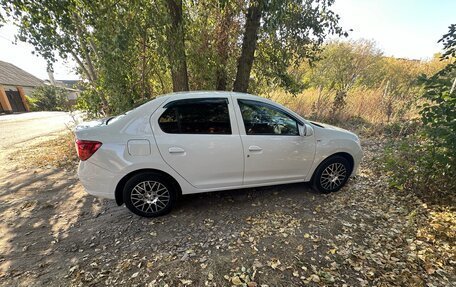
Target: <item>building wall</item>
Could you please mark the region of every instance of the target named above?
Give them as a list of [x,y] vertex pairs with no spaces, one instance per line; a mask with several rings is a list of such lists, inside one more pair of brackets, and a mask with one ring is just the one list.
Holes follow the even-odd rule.
[[0,86],[0,103],[1,107],[0,111],[7,113],[12,113],[12,108],[10,104],[6,94],[5,91],[4,87],[1,84]]
[[2,111],[8,113],[12,113],[13,109],[11,104],[6,94],[7,91],[15,91],[19,92],[20,98],[21,96],[22,103],[24,107],[26,112],[30,111],[28,104],[25,97],[26,93],[26,91],[25,93],[26,88],[20,86],[0,85],[0,103],[2,107]]
[[[25,95],[30,96],[31,96],[33,92],[36,89],[32,87],[23,87],[23,89],[25,93]],[[5,90],[6,91],[10,90],[17,91],[17,86],[11,86],[5,85],[3,86]]]

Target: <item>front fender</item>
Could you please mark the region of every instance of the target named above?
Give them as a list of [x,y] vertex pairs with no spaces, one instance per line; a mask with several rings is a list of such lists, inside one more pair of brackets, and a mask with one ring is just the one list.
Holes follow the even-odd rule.
[[355,175],[359,166],[359,163],[362,157],[362,151],[359,143],[351,139],[345,139],[339,138],[337,139],[321,139],[317,140],[315,157],[310,171],[305,181],[310,181],[317,167],[326,159],[335,154],[340,153],[345,153],[350,155],[353,159],[354,167],[351,175]]

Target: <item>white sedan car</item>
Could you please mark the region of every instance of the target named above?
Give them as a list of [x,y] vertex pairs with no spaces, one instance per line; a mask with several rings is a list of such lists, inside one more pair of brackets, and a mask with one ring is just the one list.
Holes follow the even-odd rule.
[[75,130],[77,151],[80,161],[78,172],[81,183],[89,194],[116,200],[119,206],[124,204],[137,215],[148,217],[160,216],[170,211],[178,196],[184,194],[302,182],[310,182],[314,188],[322,192],[338,191],[356,171],[362,156],[359,138],[351,132],[325,124],[310,122],[285,107],[264,98],[241,93],[208,91],[175,93],[159,97],[125,114],[112,118],[80,124]]

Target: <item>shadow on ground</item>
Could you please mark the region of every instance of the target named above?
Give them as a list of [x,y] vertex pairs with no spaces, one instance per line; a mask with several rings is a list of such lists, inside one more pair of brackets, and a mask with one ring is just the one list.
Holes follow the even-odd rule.
[[[170,256],[171,262],[176,259],[180,262],[195,257],[196,253],[186,252],[196,246],[200,248],[206,243],[222,253],[229,246],[225,239],[237,238],[247,224],[245,218],[254,218],[265,211],[273,213],[279,211],[284,214],[291,213],[298,206],[310,215],[311,211],[304,206],[311,207],[315,200],[315,193],[305,184],[297,184],[189,195],[181,197],[170,215],[155,219],[145,219],[133,215],[124,207],[117,207],[113,201],[97,199],[85,193],[74,174],[55,169],[33,170],[14,170],[3,175],[0,196],[1,231],[3,235],[0,242],[0,280],[8,284],[29,285],[46,285],[81,280],[89,282],[97,277],[90,272],[77,273],[84,266],[99,271],[93,266],[101,267],[121,264],[135,253],[139,256],[151,256],[152,263],[156,256]],[[54,278],[61,278],[57,283]]]

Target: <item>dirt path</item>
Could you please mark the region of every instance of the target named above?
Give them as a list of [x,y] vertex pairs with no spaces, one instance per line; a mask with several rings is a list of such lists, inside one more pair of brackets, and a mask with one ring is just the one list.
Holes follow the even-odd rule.
[[28,113],[8,115],[0,115],[0,150],[4,150],[7,149],[13,145],[17,145],[39,137],[64,130],[72,120],[72,118],[65,112],[31,112],[33,113]]
[[327,195],[315,193],[302,184],[185,196],[170,215],[156,219],[139,218],[111,201],[100,200],[85,194],[73,171],[49,168],[37,170],[19,168],[1,172],[0,181],[0,286],[101,286],[105,285],[180,286],[412,286],[455,286],[455,258],[446,241],[431,240],[422,232],[419,219],[426,218],[418,208],[424,204],[415,197],[388,190],[384,175],[378,174],[375,160],[384,148],[377,140],[364,140],[365,156],[359,176],[340,192]]

